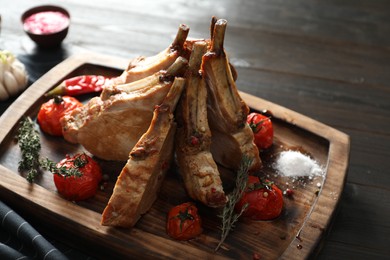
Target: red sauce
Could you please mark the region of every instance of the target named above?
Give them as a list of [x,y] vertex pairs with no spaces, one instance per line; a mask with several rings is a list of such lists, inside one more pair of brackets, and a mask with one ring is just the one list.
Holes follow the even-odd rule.
[[25,19],[23,25],[25,30],[35,34],[50,34],[58,32],[65,28],[69,25],[69,17],[62,13],[57,11],[45,11],[43,12],[35,13]]

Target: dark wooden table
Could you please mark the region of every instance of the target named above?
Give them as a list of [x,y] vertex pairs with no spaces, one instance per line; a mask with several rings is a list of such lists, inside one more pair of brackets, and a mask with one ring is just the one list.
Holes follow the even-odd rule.
[[[19,0],[11,4],[8,0],[0,0],[0,14],[2,18],[0,40],[0,48],[12,51],[27,66],[32,83],[55,65],[73,54],[92,51],[131,59],[140,55],[153,55],[166,47],[171,41],[180,23],[190,25],[190,37],[208,37],[210,19],[212,15],[229,20],[225,46],[239,74],[237,84],[240,90],[258,96],[324,123],[348,134],[351,138],[351,150],[348,177],[338,212],[320,250],[318,259],[388,259],[390,252],[388,239],[390,235],[390,33],[390,2],[382,0],[338,0],[318,1],[298,0],[294,1],[276,0],[208,1],[204,0],[138,1],[67,1],[60,4],[71,12],[72,20],[70,31],[61,48],[51,51],[38,49],[22,31],[20,16],[27,9],[39,3],[25,0]],[[12,103],[12,99],[0,104],[1,114]]]

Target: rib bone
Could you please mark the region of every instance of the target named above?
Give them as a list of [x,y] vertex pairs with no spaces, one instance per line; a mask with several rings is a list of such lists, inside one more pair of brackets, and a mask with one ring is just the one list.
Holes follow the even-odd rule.
[[250,168],[251,172],[257,170],[261,167],[261,161],[259,156],[259,152],[253,141],[253,133],[246,121],[249,108],[241,98],[236,87],[229,64],[228,59],[223,46],[225,32],[227,24],[226,20],[220,19],[210,28],[213,28],[211,46],[209,50],[203,57],[202,70],[204,73],[209,88],[208,99],[208,110],[209,122],[212,133],[212,142],[211,151],[216,161],[225,167],[236,170],[238,170],[243,154],[253,158],[253,162]]
[[146,57],[141,56],[131,61],[128,66],[118,78],[113,79],[114,85],[129,83],[144,78],[153,74],[161,70],[164,70],[171,66],[174,62],[179,56],[185,56],[184,53],[186,51],[184,46],[189,32],[189,28],[187,25],[181,24],[178,29],[178,31],[174,40],[170,46],[154,56]]
[[210,207],[218,207],[222,206],[228,201],[223,190],[222,184],[217,166],[213,159],[210,151],[211,135],[207,119],[207,92],[206,83],[199,71],[203,55],[207,50],[207,42],[196,42],[191,55],[188,69],[186,75],[187,80],[185,89],[176,112],[179,125],[176,136],[176,154],[179,170],[183,178],[187,191],[192,199],[198,200]]

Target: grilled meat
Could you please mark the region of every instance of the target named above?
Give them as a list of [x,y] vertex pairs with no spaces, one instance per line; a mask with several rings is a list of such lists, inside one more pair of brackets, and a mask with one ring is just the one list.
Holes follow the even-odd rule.
[[156,106],[149,129],[142,136],[129,154],[129,158],[126,164],[123,168],[116,182],[113,193],[102,215],[101,224],[103,225],[125,227],[132,227],[144,213],[148,211],[157,197],[161,184],[173,158],[174,140],[176,126],[173,113],[184,86],[185,80],[182,78],[176,78],[166,97],[160,106]]
[[202,68],[208,87],[208,114],[209,122],[212,133],[212,140],[211,151],[216,162],[230,169],[237,170],[240,164],[243,154],[253,158],[253,162],[250,168],[251,171],[257,171],[261,166],[261,161],[259,156],[259,152],[253,141],[253,133],[246,121],[249,108],[241,98],[236,87],[229,64],[228,58],[223,46],[225,32],[227,24],[226,20],[220,19],[211,25],[212,31],[212,39],[210,49],[203,57]]
[[179,56],[167,71],[160,71],[150,76],[134,82],[126,84],[118,85],[116,89],[108,94],[106,92],[105,98],[97,97],[93,98],[84,106],[73,111],[69,114],[62,118],[61,123],[63,127],[64,138],[70,142],[75,143],[80,143],[87,150],[94,155],[102,159],[108,160],[127,161],[129,152],[149,126],[153,116],[153,110],[155,105],[160,104],[167,94],[173,83],[174,76],[182,74],[187,65],[187,60]]
[[227,202],[227,198],[224,193],[218,169],[210,151],[211,138],[211,134],[207,118],[207,92],[206,83],[199,71],[201,64],[203,55],[207,50],[207,42],[195,42],[189,63],[189,67],[186,73],[186,87],[182,96],[176,112],[178,122],[178,126],[176,137],[176,156],[180,172],[183,178],[186,189],[191,198],[198,200],[210,207],[218,207],[222,206]]

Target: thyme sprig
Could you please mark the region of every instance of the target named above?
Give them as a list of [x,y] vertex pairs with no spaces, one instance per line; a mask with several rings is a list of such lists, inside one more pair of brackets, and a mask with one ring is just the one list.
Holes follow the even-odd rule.
[[77,162],[74,163],[75,167],[57,166],[57,163],[54,162],[47,158],[43,159],[40,159],[40,152],[41,148],[39,132],[35,128],[33,120],[29,117],[26,117],[21,120],[17,135],[18,144],[21,151],[21,159],[18,166],[18,172],[27,171],[26,178],[31,184],[40,173],[40,168],[50,171],[54,174],[58,174],[68,178],[70,176],[81,177],[82,173],[78,170],[87,163],[85,155],[83,158],[81,155],[76,158]]
[[223,243],[227,237],[230,231],[232,231],[235,225],[239,218],[249,205],[245,204],[242,208],[240,212],[234,214],[234,209],[236,204],[241,198],[245,190],[248,180],[248,170],[253,161],[254,160],[246,156],[243,156],[240,166],[239,170],[238,170],[236,179],[235,188],[229,196],[229,200],[223,209],[222,214],[218,217],[222,218],[221,237],[220,241],[215,250],[216,252]]
[[71,176],[80,177],[83,175],[77,166],[69,168],[64,165],[60,166],[57,166],[57,163],[54,162],[47,158],[46,158],[40,161],[40,163],[41,167],[46,170],[50,171],[51,173],[63,176],[66,178]]
[[41,148],[40,139],[38,131],[34,127],[34,123],[30,117],[25,117],[20,123],[20,128],[19,126],[17,137],[18,142],[21,152],[21,159],[18,166],[18,171],[27,171],[27,175],[26,178],[29,182],[33,182],[36,177],[39,173],[39,168],[40,164],[39,159],[39,155]]

